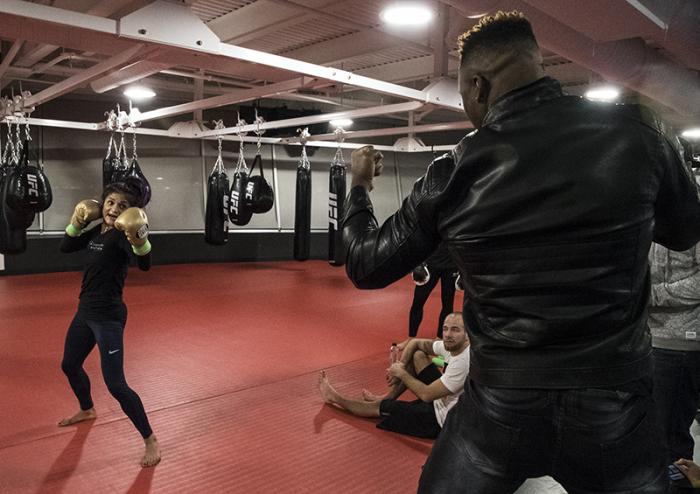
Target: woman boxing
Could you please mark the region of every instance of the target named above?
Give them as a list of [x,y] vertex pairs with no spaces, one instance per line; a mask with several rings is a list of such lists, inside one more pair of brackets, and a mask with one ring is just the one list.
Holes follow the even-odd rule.
[[[87,249],[78,309],[68,329],[61,366],[80,404],[80,411],[72,417],[61,420],[58,425],[65,426],[97,418],[91,397],[89,377],[81,366],[96,344],[100,353],[102,374],[109,391],[119,402],[123,410],[142,436],[145,443],[145,453],[141,462],[143,467],[155,466],[160,460],[160,450],[139,397],[128,385],[124,376],[123,363],[124,358],[123,337],[127,316],[127,309],[121,297],[131,254],[136,254],[139,269],[146,271],[150,268],[151,261],[147,219],[143,210],[130,206],[137,204],[135,194],[124,183],[112,183],[104,189],[101,204],[94,200],[83,200],[76,206],[60,247],[62,253]],[[101,224],[89,230],[84,230],[90,222],[102,217]]]

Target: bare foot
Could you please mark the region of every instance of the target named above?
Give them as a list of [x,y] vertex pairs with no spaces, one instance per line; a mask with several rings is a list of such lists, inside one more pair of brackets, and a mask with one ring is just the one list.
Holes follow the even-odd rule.
[[145,452],[141,462],[142,467],[152,467],[156,465],[160,462],[161,458],[161,452],[155,435],[151,434],[148,438],[144,439],[145,445]]
[[337,398],[337,393],[330,383],[324,370],[320,370],[318,383],[321,396],[325,403],[332,404],[335,402],[335,398]]
[[384,400],[387,396],[386,394],[384,395],[378,395],[373,393],[366,389],[362,389],[362,397],[364,401],[372,402],[376,401],[380,401]]
[[69,418],[65,418],[61,420],[58,424],[59,427],[63,427],[75,424],[80,422],[97,419],[96,409],[92,408],[87,410],[82,410],[73,416]]

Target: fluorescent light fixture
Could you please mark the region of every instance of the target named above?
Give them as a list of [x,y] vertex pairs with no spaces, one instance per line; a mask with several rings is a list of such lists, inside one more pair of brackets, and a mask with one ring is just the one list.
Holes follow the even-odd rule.
[[390,5],[381,12],[380,17],[385,23],[398,26],[418,26],[428,24],[433,16],[433,11],[427,6],[418,2],[401,2]]
[[687,139],[692,140],[700,140],[700,127],[692,127],[694,128],[689,128],[685,130],[681,133],[681,136]]
[[585,97],[591,100],[609,102],[617,100],[620,94],[619,89],[613,86],[602,86],[600,87],[592,88],[585,93]]
[[340,118],[342,119],[337,119],[329,121],[329,124],[334,127],[339,127],[344,128],[349,127],[353,125],[353,120],[345,118],[346,119],[344,119]]
[[152,90],[144,86],[130,86],[125,90],[123,94],[131,99],[135,101],[149,99],[155,96],[157,94]]

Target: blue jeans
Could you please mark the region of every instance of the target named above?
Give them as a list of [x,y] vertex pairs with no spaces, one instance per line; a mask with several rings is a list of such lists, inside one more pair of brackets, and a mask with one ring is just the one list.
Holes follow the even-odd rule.
[[656,404],[663,436],[667,462],[670,463],[680,458],[693,459],[694,442],[690,433],[690,429],[698,407],[698,401],[700,397],[700,352],[687,352],[653,348],[654,374],[654,397]]
[[650,378],[623,385],[625,391],[606,389],[580,389],[560,390],[491,388],[468,380],[458,403],[450,412],[422,473],[418,492],[424,494],[467,492],[471,494],[511,494],[528,478],[550,475],[571,494],[606,493],[666,493],[669,485],[665,462],[657,441],[658,433],[654,419]]

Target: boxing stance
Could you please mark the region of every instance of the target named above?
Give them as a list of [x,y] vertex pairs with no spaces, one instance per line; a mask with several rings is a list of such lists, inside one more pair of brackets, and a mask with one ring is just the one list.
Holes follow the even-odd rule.
[[[160,450],[139,397],[126,383],[123,366],[124,356],[123,337],[127,316],[127,308],[122,299],[122,293],[131,254],[136,254],[139,269],[147,272],[151,263],[151,245],[147,238],[148,230],[147,218],[142,209],[129,207],[137,201],[131,190],[121,183],[113,183],[104,189],[101,204],[94,200],[83,200],[76,206],[60,247],[62,252],[87,251],[78,309],[68,329],[61,366],[80,405],[80,411],[72,417],[61,420],[58,425],[65,426],[97,418],[90,392],[90,381],[83,367],[83,363],[96,344],[100,352],[102,374],[109,391],[119,402],[121,407],[143,437],[145,444],[145,453],[141,462],[143,467],[155,466],[160,460]],[[89,223],[102,217],[102,224],[85,231]]]
[[[446,317],[443,328],[444,337],[443,341],[426,339],[410,339],[405,345],[401,361],[393,364],[387,371],[391,389],[385,396],[377,396],[363,389],[363,399],[352,399],[342,395],[333,388],[323,370],[319,377],[319,390],[325,402],[346,410],[355,415],[362,417],[382,417],[382,421],[377,424],[377,428],[424,438],[437,438],[449,411],[457,402],[462,393],[469,368],[469,339],[466,333],[461,313],[452,313]],[[445,373],[441,374],[428,355],[436,355],[444,357],[447,364]],[[406,389],[410,389],[419,399],[411,402],[401,401],[397,399]]]

